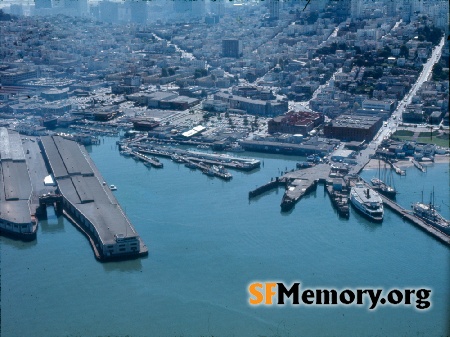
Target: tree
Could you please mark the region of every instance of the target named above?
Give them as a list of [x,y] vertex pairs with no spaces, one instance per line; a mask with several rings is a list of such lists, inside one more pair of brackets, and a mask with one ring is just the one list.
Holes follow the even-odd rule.
[[171,76],[175,75],[175,70],[172,68],[168,68],[168,74]]
[[347,46],[346,43],[339,43],[337,47],[339,50],[345,50],[343,51],[347,50]]
[[406,45],[402,45],[400,48],[400,53],[399,55],[404,57],[408,57],[409,53],[409,49]]
[[162,68],[161,75],[161,77],[167,77],[168,76],[168,72],[166,68]]
[[203,77],[207,75],[207,70],[205,69],[196,69],[194,73],[194,78],[198,78]]
[[314,12],[310,12],[309,15],[308,15],[306,20],[308,24],[312,24],[316,22],[319,16],[319,13],[316,11],[312,11]]

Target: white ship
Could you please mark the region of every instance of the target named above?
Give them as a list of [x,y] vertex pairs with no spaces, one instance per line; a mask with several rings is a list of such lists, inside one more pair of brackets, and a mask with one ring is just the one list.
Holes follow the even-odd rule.
[[380,222],[383,220],[384,211],[382,199],[377,192],[370,188],[365,186],[361,183],[357,183],[355,187],[351,187],[350,200],[355,209],[373,221]]

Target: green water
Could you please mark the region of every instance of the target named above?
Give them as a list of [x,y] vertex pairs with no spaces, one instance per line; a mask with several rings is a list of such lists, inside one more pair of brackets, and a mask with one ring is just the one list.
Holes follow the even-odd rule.
[[[103,143],[90,149],[91,155],[107,182],[118,187],[116,195],[123,208],[150,250],[148,258],[103,264],[96,261],[86,238],[64,219],[55,217],[49,208],[49,219],[39,225],[37,241],[28,244],[1,237],[1,318],[2,336],[353,336],[444,336],[449,334],[450,303],[450,249],[387,209],[383,224],[372,224],[351,210],[350,219],[345,220],[338,217],[320,184],[315,192],[302,199],[289,214],[279,212],[283,189],[275,190],[249,202],[248,191],[268,181],[282,170],[294,168],[300,158],[251,154],[264,161],[264,166],[251,173],[232,171],[234,178],[228,182],[206,176],[163,158],[164,169],[150,169],[132,159],[120,156],[115,145],[116,138],[105,138]],[[253,307],[248,304],[247,285],[255,280],[292,282],[300,281],[305,288],[393,288],[432,288],[432,307],[425,311],[416,310],[413,306],[381,306],[373,311],[357,306],[320,307],[316,306]],[[414,168],[408,168],[406,177],[395,177],[399,203],[409,208],[411,202],[420,201],[422,188],[428,198],[433,186],[443,215],[449,218],[449,183],[448,164],[435,164],[425,175]],[[362,173],[367,179],[376,173],[370,171]]]

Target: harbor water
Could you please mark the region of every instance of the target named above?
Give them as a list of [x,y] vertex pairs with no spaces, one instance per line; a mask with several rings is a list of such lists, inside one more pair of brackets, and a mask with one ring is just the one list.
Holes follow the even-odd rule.
[[[450,334],[450,248],[387,209],[382,225],[371,223],[351,209],[349,219],[339,218],[322,186],[304,198],[289,213],[281,213],[280,206],[283,189],[273,190],[249,201],[247,192],[294,167],[303,158],[273,155],[240,153],[234,155],[254,157],[262,161],[261,168],[250,172],[230,171],[233,175],[231,182],[213,178],[163,158],[164,169],[149,168],[131,158],[120,156],[113,137],[104,137],[100,144],[87,148],[108,185],[113,184],[118,188],[115,194],[122,207],[149,249],[149,257],[128,261],[104,263],[96,261],[88,240],[65,219],[55,216],[52,209],[48,208],[48,220],[40,222],[36,241],[27,243],[1,237],[1,336],[299,336],[444,336]],[[301,282],[301,288],[334,288],[431,289],[431,309],[418,311],[414,306],[379,306],[373,311],[366,306],[249,306],[247,286],[255,281]],[[409,209],[412,202],[420,201],[422,189],[426,203],[434,186],[435,201],[444,217],[449,218],[449,164],[434,164],[424,174],[413,167],[407,169],[406,177],[394,176],[398,203]],[[367,180],[377,174],[376,170],[362,172]]]

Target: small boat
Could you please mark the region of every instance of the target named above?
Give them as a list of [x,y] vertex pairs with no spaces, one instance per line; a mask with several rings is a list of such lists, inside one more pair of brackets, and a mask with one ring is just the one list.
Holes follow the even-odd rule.
[[117,190],[117,187],[114,185],[110,185],[110,190],[113,191]]
[[187,161],[185,164],[185,166],[191,169],[196,169],[197,167],[197,166],[194,162],[190,161]]
[[214,174],[223,179],[228,180],[232,178],[232,175],[223,167],[225,166],[220,165],[218,166],[214,165],[213,164],[212,169],[214,173]]
[[174,154],[171,157],[172,160],[177,163],[184,163],[185,161],[186,160],[182,157],[178,155]]
[[310,162],[298,162],[296,165],[297,168],[300,169],[309,168],[314,166],[314,164]]
[[205,174],[209,176],[215,176],[215,172],[211,167],[207,166],[207,168],[202,171]]

